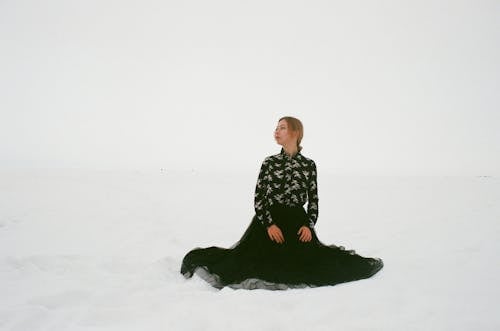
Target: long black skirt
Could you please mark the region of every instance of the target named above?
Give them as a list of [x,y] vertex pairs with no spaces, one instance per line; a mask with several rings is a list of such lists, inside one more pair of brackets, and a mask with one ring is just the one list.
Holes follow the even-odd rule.
[[368,278],[377,273],[383,266],[383,261],[379,258],[364,257],[356,254],[354,250],[345,250],[344,246],[326,245],[320,242],[313,228],[312,231],[312,241],[302,243],[299,239],[298,231],[308,216],[303,207],[295,207],[273,206],[270,210],[273,221],[281,230],[285,239],[285,243],[277,243],[269,238],[267,231],[257,220],[255,216],[239,241],[229,248],[224,248],[213,246],[206,248],[196,248],[187,253],[182,261],[181,272],[186,278],[190,278],[195,273],[216,288],[220,289],[226,286],[236,289],[267,289],[278,290],[292,288],[314,287],[330,285]]

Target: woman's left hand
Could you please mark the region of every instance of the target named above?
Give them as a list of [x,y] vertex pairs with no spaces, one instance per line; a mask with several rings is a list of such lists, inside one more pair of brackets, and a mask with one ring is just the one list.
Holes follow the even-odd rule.
[[299,230],[297,234],[299,235],[299,240],[303,242],[307,242],[311,241],[312,237],[312,234],[310,229],[306,226],[302,226]]

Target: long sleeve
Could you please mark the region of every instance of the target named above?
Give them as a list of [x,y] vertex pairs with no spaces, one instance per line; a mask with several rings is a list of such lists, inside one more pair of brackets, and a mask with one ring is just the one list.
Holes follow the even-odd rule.
[[255,190],[254,201],[254,207],[256,214],[257,219],[263,226],[268,227],[273,224],[271,214],[268,207],[267,198],[268,176],[268,171],[267,167],[268,161],[267,157],[263,162],[259,173]]
[[316,164],[312,160],[311,167],[311,177],[309,182],[308,191],[308,205],[307,209],[308,221],[309,222],[308,227],[313,228],[317,221],[319,212],[318,203],[317,175]]

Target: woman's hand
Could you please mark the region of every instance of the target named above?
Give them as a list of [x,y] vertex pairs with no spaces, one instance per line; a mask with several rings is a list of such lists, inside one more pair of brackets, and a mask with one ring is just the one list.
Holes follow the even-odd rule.
[[303,242],[307,242],[311,241],[312,237],[312,234],[310,229],[306,226],[302,226],[299,230],[297,234],[300,236],[299,239],[299,240]]
[[285,241],[282,233],[280,229],[277,225],[274,224],[267,228],[268,235],[272,241],[276,241],[278,243],[282,243]]

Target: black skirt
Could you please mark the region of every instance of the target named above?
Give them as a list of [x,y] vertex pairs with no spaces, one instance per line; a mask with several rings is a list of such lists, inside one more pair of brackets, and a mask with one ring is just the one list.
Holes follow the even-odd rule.
[[285,239],[284,243],[277,243],[269,238],[267,231],[254,217],[240,240],[228,249],[214,246],[206,248],[196,248],[187,253],[182,262],[181,272],[186,278],[190,278],[195,273],[219,290],[225,286],[237,289],[271,289],[275,290],[293,288],[312,287],[330,285],[368,278],[378,272],[383,266],[383,261],[379,258],[362,257],[356,254],[354,250],[345,250],[343,246],[326,245],[319,241],[314,229],[312,229],[312,240],[308,242],[301,242],[297,233],[300,227],[304,225],[307,215],[303,207],[273,206],[270,210],[273,221],[281,230]]

